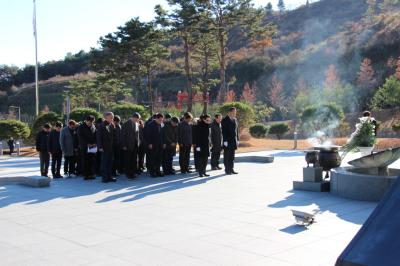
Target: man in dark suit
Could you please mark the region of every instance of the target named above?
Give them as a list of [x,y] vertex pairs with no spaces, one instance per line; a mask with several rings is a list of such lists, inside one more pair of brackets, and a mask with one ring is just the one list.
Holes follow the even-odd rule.
[[223,139],[224,157],[224,162],[225,170],[226,174],[230,175],[233,174],[238,174],[234,170],[235,151],[238,147],[239,143],[239,139],[238,124],[236,117],[236,112],[237,112],[235,107],[231,107],[229,110],[228,115],[221,121]]
[[50,158],[48,147],[48,143],[49,135],[51,128],[50,124],[45,124],[42,129],[36,136],[36,149],[39,153],[40,161],[40,166],[41,176],[43,176],[47,177],[48,175],[48,170],[49,166]]
[[114,144],[113,146],[114,137],[114,133],[115,129],[113,123],[114,115],[111,111],[104,114],[104,122],[98,126],[97,137],[97,146],[98,150],[101,154],[101,161],[100,170],[102,178],[102,183],[115,182],[116,178],[112,176],[113,158],[113,152]]
[[222,126],[221,128],[222,115],[220,114],[216,114],[213,122],[211,125],[211,142],[212,146],[211,151],[211,166],[212,170],[220,170],[223,168],[219,167],[219,162],[223,144],[222,141]]
[[161,162],[162,158],[162,142],[163,144],[162,138],[161,125],[163,122],[164,115],[157,113],[154,120],[146,125],[144,135],[146,140],[147,146],[147,151],[146,160],[149,160],[148,167],[148,171],[152,177],[159,177],[164,176],[160,171]]
[[61,174],[60,174],[62,158],[62,151],[60,141],[60,133],[63,126],[61,122],[57,122],[56,121],[54,130],[51,131],[49,135],[49,141],[48,143],[49,151],[51,155],[51,170],[53,178],[62,178]]
[[140,144],[139,130],[139,122],[140,116],[138,113],[134,113],[132,117],[128,121],[123,124],[121,133],[122,147],[124,152],[125,162],[125,174],[128,179],[132,179],[136,178],[137,164],[137,158],[138,148]]
[[138,120],[139,128],[139,142],[137,158],[137,174],[142,174],[142,173],[145,169],[144,165],[144,161],[146,150],[146,144],[144,136],[144,122],[139,118],[139,122]]
[[89,115],[82,124],[78,127],[77,131],[81,160],[82,158],[81,165],[82,169],[81,170],[85,180],[91,180],[96,178],[95,173],[96,153],[88,150],[93,150],[97,147],[96,142],[96,128],[94,125],[95,116]]
[[188,173],[192,172],[189,169],[190,157],[190,153],[193,142],[192,131],[192,127],[191,123],[193,119],[193,117],[191,113],[187,112],[188,113],[185,113],[182,121],[179,125],[178,128],[178,132],[179,154],[179,159],[180,169],[182,174]]
[[211,117],[207,114],[202,114],[200,118],[195,127],[193,127],[193,144],[195,148],[194,152],[197,159],[196,164],[196,168],[199,174],[199,177],[210,176],[206,172],[206,168],[208,163],[208,159],[210,152],[209,148],[210,146],[210,131]]
[[176,154],[176,149],[178,138],[178,128],[179,120],[177,117],[173,117],[168,121],[164,122],[164,127],[162,128],[163,148],[163,158],[162,163],[163,171],[165,175],[173,175],[175,174],[175,170],[173,168],[173,158]]
[[116,115],[115,114],[113,122],[114,124],[113,146],[113,165],[112,174],[115,178],[118,175],[123,173],[123,164],[124,166],[123,159],[124,159],[122,151],[122,142],[121,133],[122,129],[121,124],[121,120],[120,116]]

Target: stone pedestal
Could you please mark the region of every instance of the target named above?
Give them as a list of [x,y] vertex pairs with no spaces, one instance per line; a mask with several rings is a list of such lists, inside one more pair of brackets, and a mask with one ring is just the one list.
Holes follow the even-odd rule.
[[303,170],[303,181],[306,182],[322,182],[323,170],[321,167],[304,167]]
[[296,190],[301,190],[317,192],[329,192],[330,188],[330,183],[327,181],[323,181],[323,169],[320,167],[304,167],[303,170],[303,181],[293,181],[293,189]]
[[330,190],[330,182],[326,181],[318,182],[307,182],[297,181],[293,181],[293,189],[295,190],[299,190],[317,192],[329,192]]

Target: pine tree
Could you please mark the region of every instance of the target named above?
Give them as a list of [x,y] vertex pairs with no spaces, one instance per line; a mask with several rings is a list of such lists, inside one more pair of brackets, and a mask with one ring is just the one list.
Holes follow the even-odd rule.
[[279,0],[278,4],[278,8],[281,14],[285,12],[286,8],[285,5],[284,0]]
[[273,7],[271,3],[272,2],[268,2],[268,5],[267,3],[265,10],[266,8],[266,14],[267,16],[271,16],[273,13]]

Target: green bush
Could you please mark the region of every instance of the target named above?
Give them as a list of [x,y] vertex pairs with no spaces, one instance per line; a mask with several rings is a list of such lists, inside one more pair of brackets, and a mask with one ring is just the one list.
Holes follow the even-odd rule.
[[70,114],[70,119],[80,122],[84,121],[85,119],[88,115],[92,115],[97,119],[101,117],[101,114],[94,109],[90,108],[76,108],[78,109],[74,109]]
[[249,128],[249,132],[252,137],[257,138],[264,138],[268,132],[268,128],[269,129],[266,125],[262,124],[255,124]]
[[2,120],[4,121],[0,121],[0,140],[5,140],[11,137],[15,139],[25,139],[29,137],[30,135],[30,129],[28,125],[27,124],[17,120]]
[[226,103],[219,107],[219,111],[223,116],[226,115],[231,107],[235,107],[237,110],[237,119],[239,124],[239,128],[240,130],[246,127],[247,127],[251,126],[254,122],[255,118],[255,114],[253,108],[249,104],[240,102],[233,102],[229,103]]
[[269,130],[269,134],[275,134],[277,136],[278,140],[280,140],[284,134],[288,132],[290,129],[289,125],[286,123],[276,123],[272,125],[271,125]]
[[315,134],[316,132],[321,131],[327,135],[333,135],[334,131],[337,129],[344,118],[344,114],[342,109],[335,104],[330,103],[326,104],[309,106],[303,112],[301,116],[301,120],[302,128],[305,133],[309,135]]
[[114,105],[111,110],[115,115],[119,115],[123,121],[125,121],[132,117],[133,113],[137,112],[141,115],[143,119],[147,119],[148,115],[149,116],[148,112],[144,106],[129,103],[126,103],[122,104]]
[[396,123],[398,124],[393,124],[392,127],[393,131],[394,131],[398,133],[400,132],[400,123]]
[[44,124],[48,123],[52,125],[53,125],[58,121],[63,121],[63,120],[62,116],[54,112],[48,112],[46,113],[41,113],[35,120],[32,127],[32,133],[35,133],[41,130],[41,128]]

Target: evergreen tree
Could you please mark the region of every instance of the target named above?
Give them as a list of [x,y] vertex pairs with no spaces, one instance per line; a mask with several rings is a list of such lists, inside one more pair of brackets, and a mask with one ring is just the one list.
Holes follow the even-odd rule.
[[281,14],[285,12],[286,8],[284,1],[285,0],[279,0],[278,3],[278,8]]
[[267,16],[271,16],[273,13],[273,7],[271,3],[272,2],[268,2],[268,5],[267,3],[265,10],[266,8],[266,14]]

